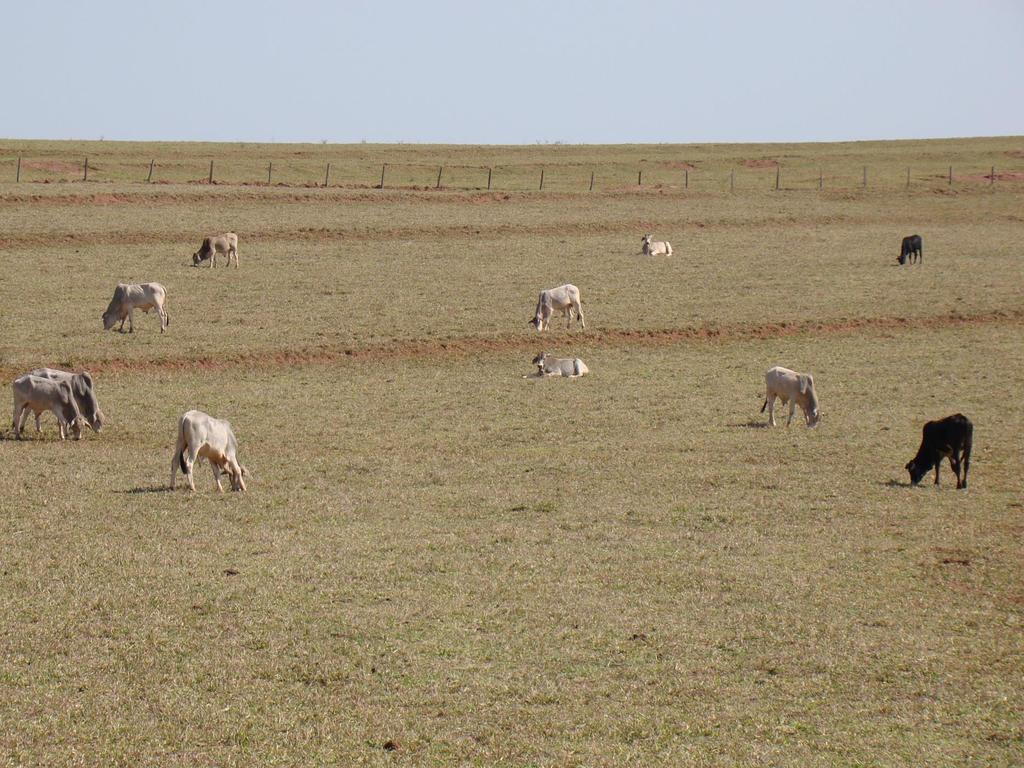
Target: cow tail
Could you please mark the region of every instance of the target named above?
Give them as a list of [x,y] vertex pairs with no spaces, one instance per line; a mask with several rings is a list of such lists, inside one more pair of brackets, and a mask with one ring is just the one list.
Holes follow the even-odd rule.
[[764,412],[767,406],[767,401],[768,403],[767,397],[766,397],[760,411],[762,413]]
[[185,440],[183,438],[184,420],[184,416],[179,419],[179,433],[177,439],[182,448],[178,455],[178,460],[179,466],[183,474],[187,477],[188,473],[184,458],[184,454],[187,447]]

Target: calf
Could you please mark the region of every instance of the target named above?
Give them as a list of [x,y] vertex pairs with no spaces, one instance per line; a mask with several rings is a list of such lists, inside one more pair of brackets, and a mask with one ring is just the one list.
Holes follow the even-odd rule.
[[922,238],[918,235],[913,235],[902,238],[900,253],[897,261],[902,265],[906,263],[909,258],[913,264],[915,255],[918,261],[923,262],[923,249]]
[[[30,371],[30,375],[54,381],[65,381],[70,384],[76,402],[82,415],[96,434],[101,431],[105,417],[100,408],[95,392],[92,378],[88,372],[73,373],[57,369],[45,368],[39,368]],[[40,432],[40,413],[35,416],[36,426],[36,431]]]
[[578,358],[557,358],[548,356],[546,352],[540,352],[531,363],[537,366],[537,377],[559,376],[571,378],[576,378],[590,372],[582,360]]
[[671,244],[666,241],[652,241],[652,236],[646,233],[642,238],[642,254],[646,256],[654,256],[661,255],[672,256],[673,252]]
[[223,253],[227,259],[226,267],[230,267],[232,255],[234,257],[236,268],[238,268],[237,234],[230,232],[222,235],[205,237],[198,251],[193,254],[193,266],[198,266],[202,261],[209,260],[211,268],[215,267],[216,256]]
[[161,323],[161,333],[169,326],[169,316],[166,310],[166,288],[158,283],[127,284],[119,283],[116,287],[113,297],[102,317],[105,330],[110,330],[118,320],[122,321],[119,329],[122,333],[125,319],[129,321],[129,333],[133,333],[133,309],[139,308],[148,314],[149,310],[155,308]]
[[534,326],[539,333],[549,326],[550,320],[555,311],[559,311],[562,315],[567,317],[566,329],[570,327],[574,311],[581,328],[585,328],[585,323],[582,313],[580,291],[574,284],[565,284],[556,288],[545,290],[540,293],[536,307],[534,318],[527,323]]
[[761,410],[762,414],[767,406],[769,414],[769,426],[776,426],[774,415],[774,402],[777,396],[784,406],[789,401],[788,427],[792,421],[796,405],[800,405],[805,417],[805,421],[808,427],[815,427],[820,420],[820,416],[813,378],[810,374],[802,374],[776,365],[765,373],[766,397]]
[[12,426],[16,439],[21,439],[21,433],[28,411],[32,410],[36,415],[38,428],[38,415],[45,411],[52,411],[58,420],[61,441],[66,439],[67,431],[71,431],[75,440],[81,439],[81,415],[70,383],[66,381],[56,381],[27,374],[13,381],[12,387],[14,399]]
[[911,484],[916,485],[933,466],[935,470],[935,484],[939,485],[939,468],[943,457],[948,457],[951,467],[957,478],[956,489],[967,489],[967,480],[973,436],[973,424],[965,415],[958,413],[939,420],[927,422],[923,427],[921,444],[915,457],[904,466],[909,473]]
[[179,417],[175,451],[172,457],[170,488],[175,489],[178,468],[186,476],[190,490],[194,491],[193,466],[199,457],[207,458],[211,466],[217,491],[222,493],[220,475],[222,471],[229,476],[233,491],[246,491],[244,479],[248,471],[237,462],[237,441],[229,422],[214,418],[203,412],[191,410]]

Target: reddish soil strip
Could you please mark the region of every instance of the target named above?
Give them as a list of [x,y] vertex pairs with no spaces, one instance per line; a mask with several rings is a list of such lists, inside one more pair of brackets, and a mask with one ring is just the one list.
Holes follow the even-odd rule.
[[[991,173],[989,174],[959,175],[954,175],[954,182],[987,182],[991,181]],[[995,181],[1024,181],[1024,172],[1000,172],[997,170],[995,174]]]
[[[96,373],[162,371],[223,370],[238,368],[285,368],[316,364],[328,364],[348,360],[380,360],[437,357],[462,357],[483,353],[519,350],[530,353],[543,343],[538,335],[505,334],[496,336],[469,336],[452,339],[428,339],[397,341],[369,345],[342,347],[323,346],[297,350],[260,352],[211,357],[188,357],[145,360],[73,360],[72,368]],[[663,347],[693,343],[724,343],[742,341],[775,339],[805,335],[815,336],[964,327],[992,324],[1019,324],[1024,322],[1024,309],[1018,310],[999,310],[969,315],[957,313],[915,318],[887,317],[845,319],[833,322],[803,321],[788,323],[744,324],[667,329],[588,331],[573,337],[585,347]],[[0,380],[12,380],[25,371],[9,367],[0,368]]]
[[760,159],[751,159],[743,161],[743,165],[748,168],[774,168],[779,165],[778,161],[770,158],[762,158]]
[[[340,240],[356,242],[383,240],[412,240],[422,238],[473,238],[484,237],[505,238],[516,235],[537,235],[564,238],[568,235],[632,235],[639,232],[670,227],[675,231],[682,229],[678,221],[637,220],[615,222],[553,223],[537,225],[515,225],[509,224],[395,227],[369,227],[357,229],[306,227],[295,229],[276,228],[262,232],[245,232],[245,241],[249,243],[288,242],[322,242]],[[44,233],[34,232],[0,235],[0,250],[22,248],[64,246],[72,247],[95,246],[118,246],[193,243],[197,236],[195,232],[147,232],[133,230],[124,232],[80,233]],[[693,223],[685,228],[704,228],[704,223]]]
[[[274,205],[282,203],[395,203],[496,204],[514,200],[520,202],[536,198],[551,201],[579,197],[574,193],[492,191],[449,191],[444,189],[405,187],[399,190],[374,191],[347,190],[310,187],[308,193],[290,191],[293,187],[269,187],[265,185],[239,185],[240,190],[235,192],[125,192],[65,194],[14,194],[0,195],[0,206],[42,205],[69,206],[150,205],[187,204],[216,202],[235,203],[259,203]],[[250,191],[247,187],[255,187],[271,191]]]

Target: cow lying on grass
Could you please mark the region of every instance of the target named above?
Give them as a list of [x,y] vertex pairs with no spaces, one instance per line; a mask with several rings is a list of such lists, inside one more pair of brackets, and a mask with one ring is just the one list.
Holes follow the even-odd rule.
[[161,333],[169,326],[169,316],[166,311],[166,288],[158,283],[129,284],[119,283],[109,304],[102,316],[105,330],[110,330],[118,320],[122,321],[119,329],[122,333],[125,319],[129,321],[129,333],[133,333],[133,313],[136,308],[141,309],[148,314],[150,309],[155,309],[161,322]]
[[56,381],[27,374],[15,380],[12,385],[14,400],[12,426],[16,440],[21,438],[21,432],[29,410],[33,411],[36,415],[38,430],[38,418],[41,413],[51,411],[58,420],[61,441],[65,439],[69,429],[75,440],[81,439],[81,415],[70,383],[66,381]]
[[203,412],[191,410],[179,417],[175,451],[172,457],[170,488],[175,489],[176,475],[179,468],[186,477],[190,490],[195,491],[193,467],[199,457],[205,458],[210,462],[217,491],[223,492],[220,477],[221,471],[228,475],[233,491],[246,491],[244,479],[248,471],[237,462],[237,441],[229,422],[214,418]]
[[769,417],[769,426],[776,426],[774,415],[775,398],[779,398],[783,405],[789,402],[789,412],[787,422],[787,427],[791,424],[796,405],[800,405],[805,417],[805,421],[808,427],[815,427],[820,420],[820,416],[813,378],[810,374],[802,374],[776,365],[765,373],[766,397],[761,410],[762,414],[767,406]]
[[546,330],[555,311],[559,311],[562,315],[567,317],[566,329],[570,327],[574,312],[581,328],[586,328],[582,312],[580,292],[577,286],[570,284],[565,284],[556,288],[545,290],[540,293],[536,307],[534,318],[530,320],[529,324],[535,326],[538,332]]
[[556,376],[572,378],[577,378],[589,372],[589,370],[582,360],[578,358],[559,358],[548,356],[546,352],[541,352],[532,360],[532,364],[537,366],[537,371],[532,377],[541,378]]
[[652,235],[646,233],[642,238],[642,254],[646,256],[655,256],[660,255],[673,256],[673,251],[671,244],[666,241],[652,241]]
[[939,420],[927,422],[923,427],[921,444],[915,457],[904,467],[909,472],[911,484],[916,486],[933,466],[935,470],[934,484],[939,485],[939,469],[943,457],[948,457],[951,467],[957,478],[956,489],[967,489],[967,481],[973,437],[973,424],[965,415],[958,413]]
[[232,255],[234,257],[236,268],[238,268],[237,234],[229,232],[222,235],[205,237],[198,251],[193,254],[193,266],[199,266],[201,262],[209,260],[211,268],[215,267],[216,258],[218,254],[224,254],[228,260],[226,266],[230,267]]
[[[33,376],[58,382],[65,381],[70,385],[80,412],[95,433],[100,433],[105,418],[100,408],[95,392],[92,378],[88,372],[74,373],[57,369],[45,368],[39,368],[28,372]],[[40,432],[40,413],[35,415],[36,431]]]

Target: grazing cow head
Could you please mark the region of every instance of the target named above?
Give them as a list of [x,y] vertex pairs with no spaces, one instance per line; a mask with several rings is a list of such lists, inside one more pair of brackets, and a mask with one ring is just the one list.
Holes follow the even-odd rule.
[[213,253],[213,248],[209,238],[205,238],[199,250],[194,253],[192,258],[193,266],[197,266],[202,262],[212,257]]
[[102,318],[104,325],[104,330],[110,330],[117,322],[120,318],[117,312],[109,308],[102,316]]
[[913,459],[905,465],[905,469],[909,472],[911,485],[916,486],[925,475],[935,465],[922,460],[920,456]]
[[104,417],[94,392],[92,377],[86,372],[72,376],[72,390],[81,412],[95,433],[99,433],[102,429]]
[[820,422],[820,413],[812,376],[808,374],[800,374],[798,388],[800,404],[805,416],[805,420],[808,426],[813,428]]

